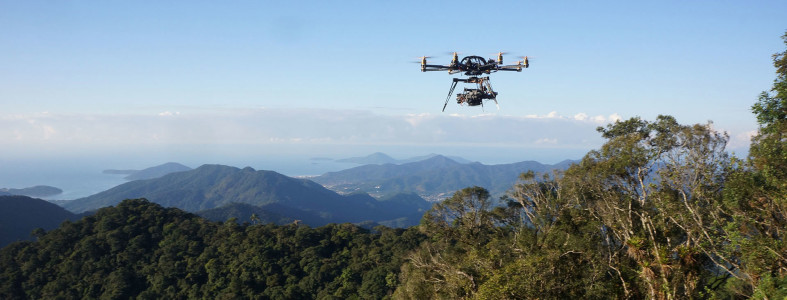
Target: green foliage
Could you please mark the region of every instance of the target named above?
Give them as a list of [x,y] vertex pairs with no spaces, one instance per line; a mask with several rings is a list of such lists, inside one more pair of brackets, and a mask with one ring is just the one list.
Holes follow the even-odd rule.
[[18,243],[0,250],[0,298],[134,298],[278,298],[292,299],[315,298],[349,298],[380,299],[392,294],[394,287],[388,282],[397,275],[405,253],[419,244],[424,237],[415,230],[391,229],[380,226],[376,234],[349,224],[333,224],[313,229],[305,226],[239,225],[235,222],[215,223],[172,208],[166,209],[142,199],[124,201],[116,207],[101,209],[97,214],[72,223],[68,223],[44,235],[36,243]]
[[[773,55],[774,65],[777,70],[777,77],[770,93],[763,92],[752,108],[759,124],[759,133],[752,138],[748,161],[737,161],[739,167],[735,169],[725,189],[725,207],[733,217],[733,221],[725,228],[728,233],[728,243],[727,252],[738,257],[737,266],[736,286],[740,286],[739,293],[747,295],[752,291],[755,298],[782,298],[784,294],[785,274],[787,274],[787,247],[785,229],[787,226],[787,51]],[[782,38],[787,46],[787,32]]]
[[[293,223],[294,219],[285,217],[279,214],[268,211],[261,207],[251,205],[242,203],[232,203],[221,207],[197,212],[195,214],[212,221],[225,221],[231,218],[235,218],[241,222],[248,222],[252,224],[265,224],[269,223],[281,225]],[[308,221],[306,224],[310,224]]]
[[626,297],[675,298],[696,298],[711,277],[720,272],[733,273],[729,266],[736,261],[724,251],[725,239],[722,227],[729,222],[731,217],[722,207],[722,189],[729,174],[731,161],[724,150],[728,139],[727,135],[713,130],[711,124],[681,125],[671,116],[660,116],[653,123],[636,118],[613,124],[599,130],[608,140],[599,151],[592,151],[580,163],[567,171],[563,182],[566,198],[577,199],[576,205],[587,210],[603,226],[599,230],[608,245],[599,253],[610,262],[609,267],[622,284]]

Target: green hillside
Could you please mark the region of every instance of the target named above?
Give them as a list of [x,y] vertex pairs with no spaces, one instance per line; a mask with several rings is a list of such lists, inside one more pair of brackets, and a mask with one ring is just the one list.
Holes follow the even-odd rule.
[[128,180],[140,180],[157,178],[171,173],[177,172],[181,172],[191,170],[191,168],[178,163],[171,162],[156,166],[133,172],[124,178]]
[[242,203],[259,207],[268,206],[265,210],[293,219],[298,219],[297,215],[289,216],[286,212],[295,212],[302,217],[305,213],[310,225],[321,225],[331,223],[393,220],[405,217],[411,220],[409,224],[414,225],[429,205],[425,200],[421,199],[420,203],[389,201],[379,201],[364,193],[340,195],[312,181],[288,177],[272,171],[257,171],[249,167],[242,169],[219,165],[205,165],[193,170],[169,174],[155,179],[132,181],[94,195],[64,203],[64,207],[74,212],[83,212],[117,204],[124,199],[144,198],[167,207],[175,207],[192,212],[214,209],[235,203]]
[[221,207],[195,212],[195,214],[212,221],[222,222],[234,218],[239,222],[247,222],[251,224],[273,224],[282,225],[292,223],[297,219],[283,216],[265,209],[266,208],[243,203],[232,203]]
[[57,205],[44,200],[22,196],[4,196],[0,195],[0,248],[12,242],[20,240],[29,240],[34,238],[31,233],[37,228],[41,228],[47,230],[53,229],[60,225],[63,221],[76,219],[77,216]]

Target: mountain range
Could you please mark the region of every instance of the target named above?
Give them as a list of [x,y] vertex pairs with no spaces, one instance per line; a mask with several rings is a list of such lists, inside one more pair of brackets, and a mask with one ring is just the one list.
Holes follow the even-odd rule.
[[[193,170],[168,174],[159,178],[131,181],[94,195],[63,203],[64,207],[73,212],[79,213],[117,204],[126,199],[144,198],[167,207],[175,207],[191,212],[200,212],[206,215],[227,215],[227,211],[245,211],[237,207],[237,203],[246,204],[260,208],[277,220],[298,219],[309,225],[319,226],[329,223],[356,223],[366,221],[403,223],[395,220],[407,219],[404,223],[412,225],[417,224],[421,216],[431,205],[416,195],[393,197],[378,200],[365,193],[356,193],[340,195],[310,180],[289,177],[273,171],[257,170],[247,167],[243,169],[219,165],[204,165]],[[244,216],[240,216],[239,221],[249,220]],[[224,212],[214,210],[223,208]]]
[[520,174],[531,170],[537,173],[549,172],[556,169],[567,169],[574,161],[568,160],[552,165],[544,164],[534,161],[525,161],[509,164],[485,165],[477,162],[469,163],[459,163],[450,158],[440,155],[436,155],[422,161],[400,164],[370,164],[335,172],[330,172],[310,179],[340,193],[365,192],[377,197],[404,192],[413,192],[428,200],[433,201],[443,199],[456,191],[469,186],[480,186],[489,190],[492,195],[498,196],[502,195],[515,184]]
[[[380,152],[378,152],[362,157],[356,157],[341,159],[336,160],[336,162],[353,163],[364,165],[371,164],[401,164],[417,162],[429,159],[436,156],[441,156],[441,155],[432,153],[424,156],[418,156],[400,160],[399,159],[395,159],[388,155]],[[466,163],[471,163],[471,161],[465,159],[460,157],[454,156],[446,156],[454,161],[465,164]]]
[[[306,179],[289,177],[276,172],[218,165],[204,165],[194,169],[175,163],[171,163],[133,172],[145,179],[131,181],[91,196],[69,201],[55,202],[70,211],[65,217],[57,216],[44,218],[58,221],[74,218],[73,213],[86,213],[103,207],[116,205],[126,199],[144,198],[167,207],[176,207],[216,221],[236,218],[238,222],[286,224],[296,222],[317,226],[333,223],[380,224],[392,227],[405,227],[417,224],[424,212],[432,206],[430,202],[447,198],[451,193],[469,186],[481,186],[488,189],[493,196],[501,196],[516,183],[519,174],[526,171],[545,172],[568,167],[573,161],[565,161],[551,166],[532,161],[495,165],[486,165],[476,162],[462,163],[445,156],[431,154],[411,159],[420,161],[400,163],[369,164]],[[383,152],[367,156],[373,159],[388,160]],[[33,227],[24,229],[23,238],[28,237]],[[27,204],[47,201],[29,199]],[[16,210],[3,208],[6,212]]]

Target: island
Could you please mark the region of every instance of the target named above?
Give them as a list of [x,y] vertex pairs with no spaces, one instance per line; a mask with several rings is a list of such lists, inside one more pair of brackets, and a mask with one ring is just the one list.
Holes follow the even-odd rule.
[[55,187],[43,185],[39,185],[31,187],[16,189],[18,188],[0,188],[0,194],[6,193],[13,195],[19,195],[33,197],[46,197],[60,194],[64,191]]

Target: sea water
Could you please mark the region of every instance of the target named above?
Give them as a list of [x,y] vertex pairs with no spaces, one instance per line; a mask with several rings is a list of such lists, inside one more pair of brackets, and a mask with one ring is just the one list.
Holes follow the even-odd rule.
[[[82,158],[69,157],[61,160],[53,159],[0,160],[0,188],[23,188],[41,185],[51,186],[61,189],[63,193],[41,198],[47,200],[71,200],[93,195],[129,181],[124,178],[127,174],[105,174],[103,170],[114,169],[132,169],[139,170],[169,162],[169,161],[152,161],[141,160],[137,162],[131,162],[126,158],[119,158],[114,162],[106,159]],[[221,164],[240,168],[251,167],[257,170],[266,170],[275,171],[291,177],[308,177],[320,175],[328,172],[341,170],[357,166],[350,163],[338,163],[331,159],[324,159],[305,157],[248,158],[243,160],[229,157],[224,159],[213,158],[202,162],[194,159],[185,159],[185,161],[174,161],[195,169],[203,164]]]
[[127,182],[122,174],[104,174],[104,170],[112,169],[123,170],[140,170],[170,162],[176,162],[195,169],[204,164],[218,164],[241,168],[251,167],[257,170],[269,170],[293,177],[309,177],[360,166],[352,163],[339,163],[338,159],[364,156],[379,151],[386,153],[397,159],[403,159],[435,153],[452,156],[458,156],[471,161],[478,161],[485,164],[509,163],[527,160],[535,160],[545,163],[556,163],[564,159],[581,157],[576,150],[562,151],[530,151],[514,148],[464,147],[386,147],[382,149],[376,146],[356,147],[352,149],[337,146],[303,147],[269,147],[240,145],[218,146],[207,145],[182,148],[165,147],[151,148],[140,147],[107,149],[103,151],[64,152],[31,150],[17,155],[0,155],[0,188],[24,188],[39,185],[51,186],[64,190],[61,194],[43,198],[47,200],[72,200],[92,195]]

